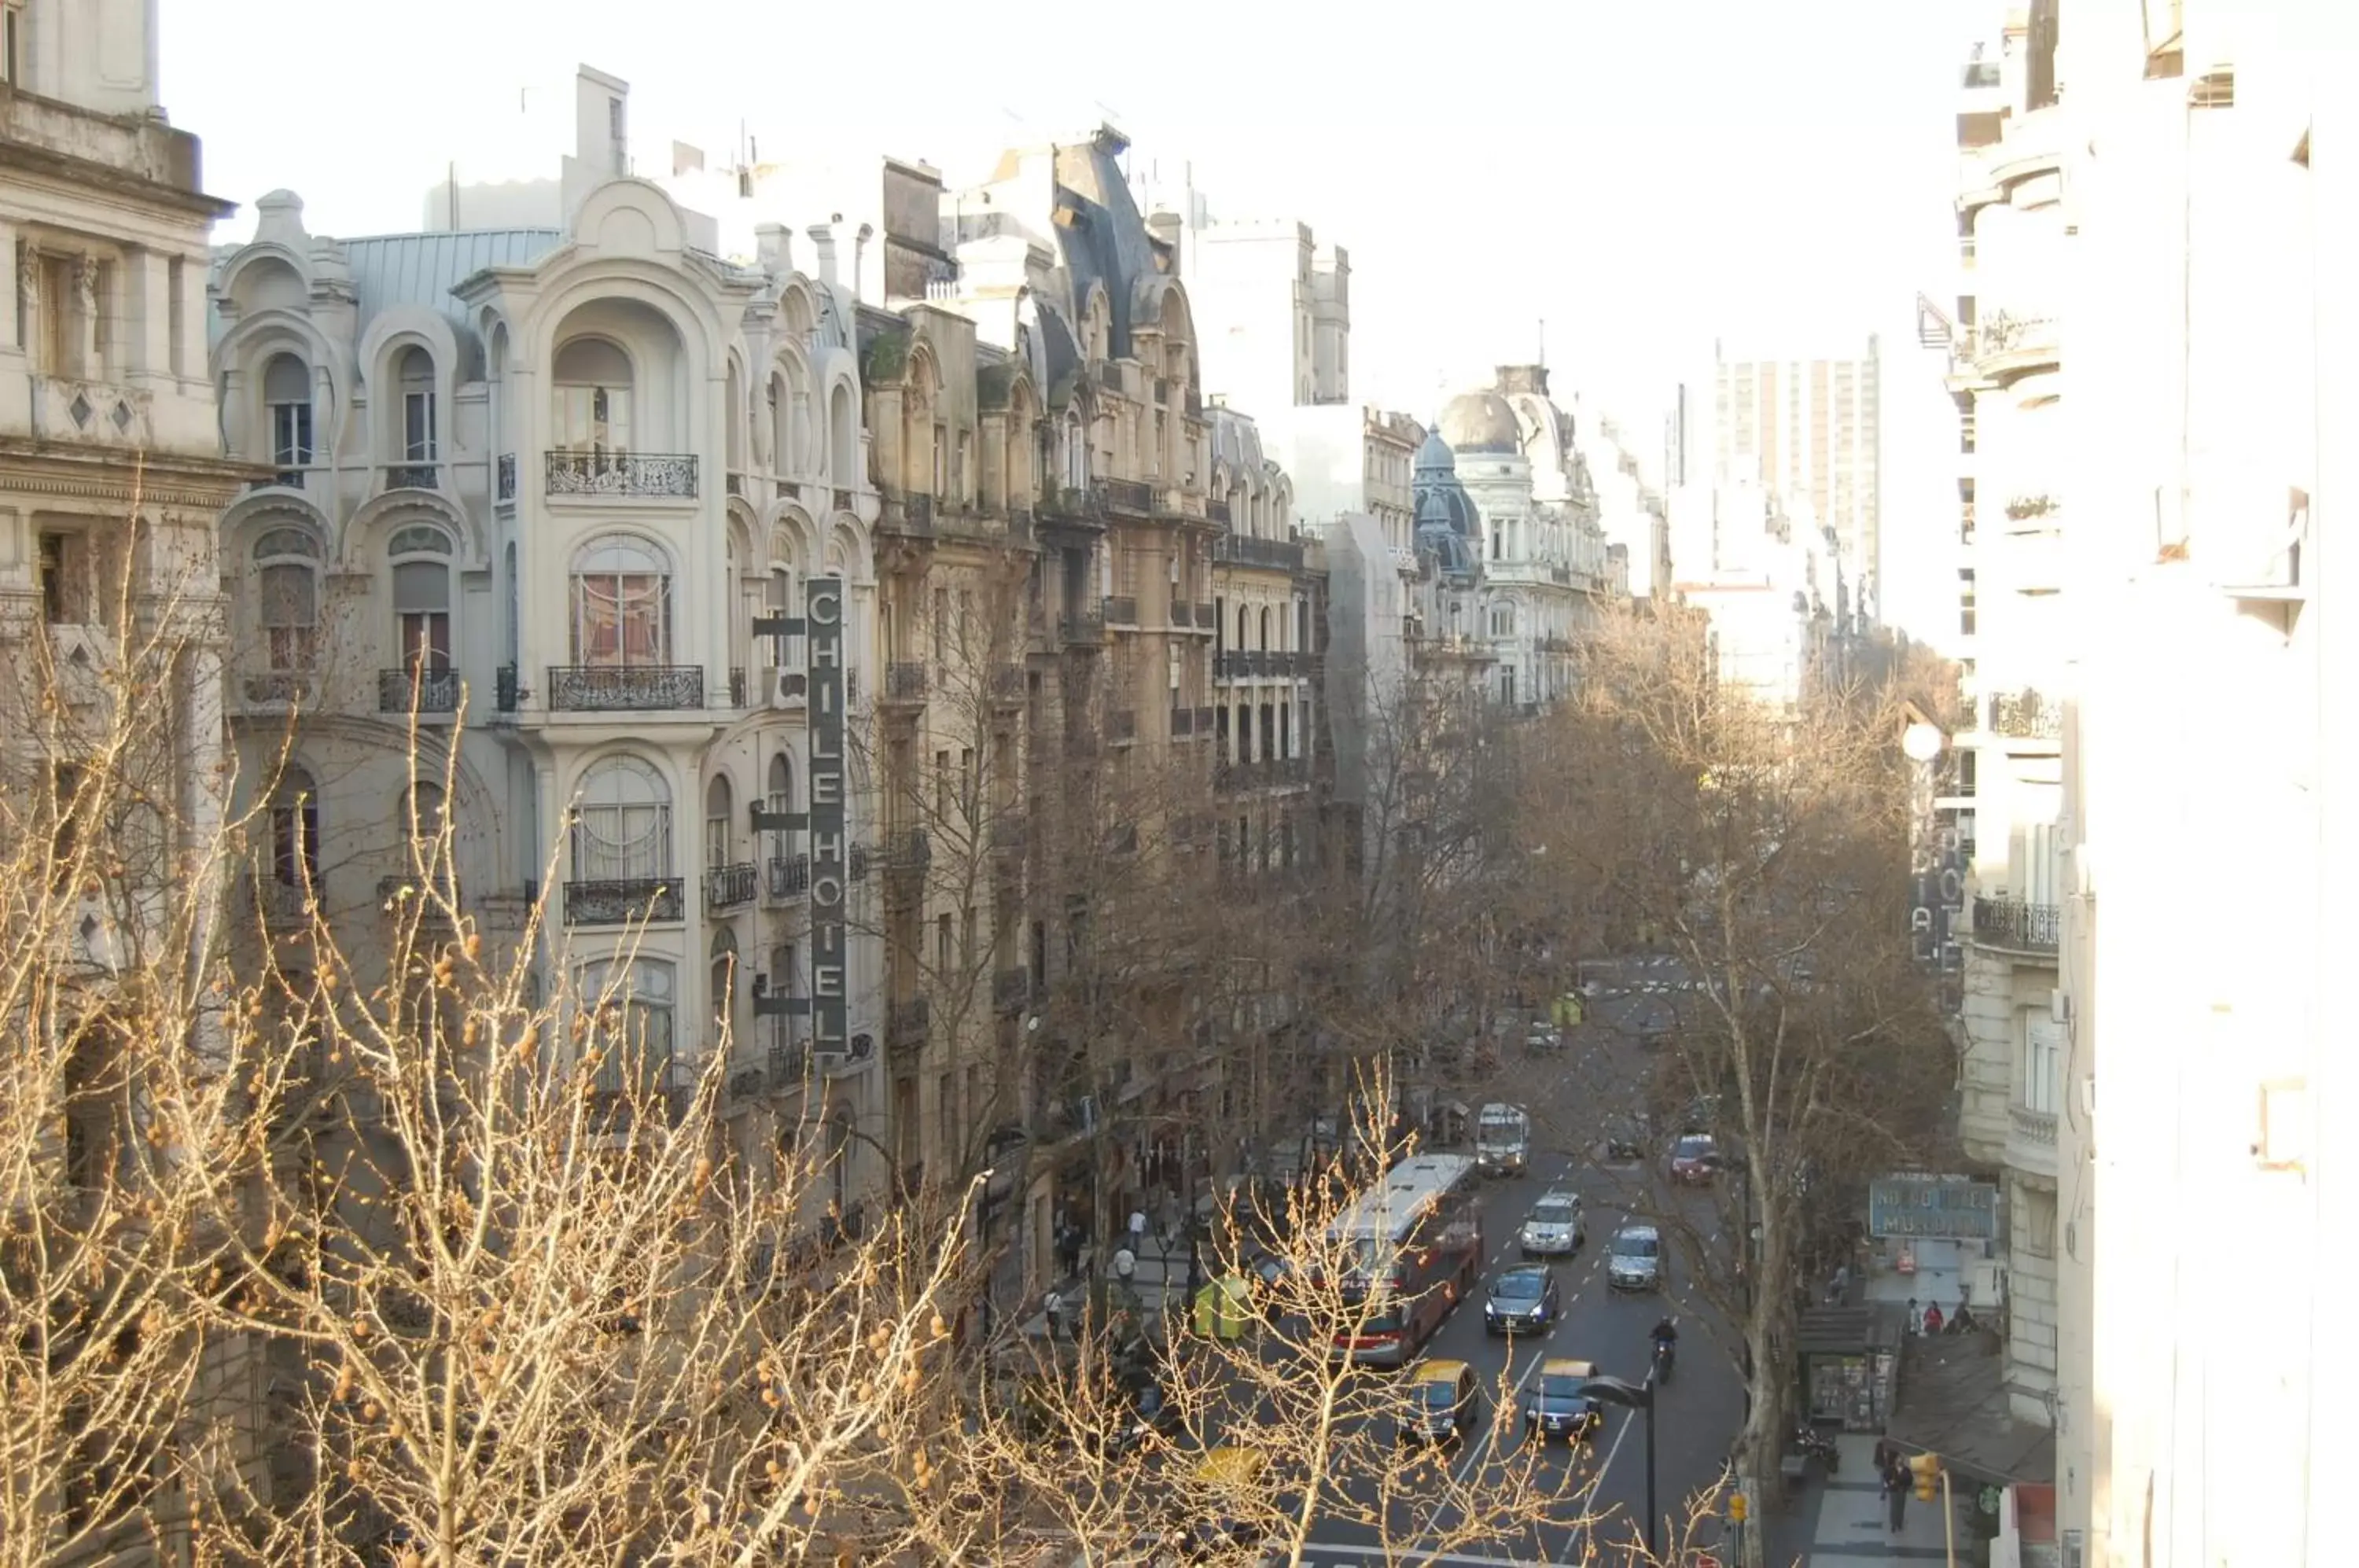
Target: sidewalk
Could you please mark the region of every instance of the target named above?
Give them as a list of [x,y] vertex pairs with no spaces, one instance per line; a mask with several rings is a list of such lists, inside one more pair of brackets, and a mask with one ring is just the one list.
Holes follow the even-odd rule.
[[[1941,1563],[1947,1559],[1942,1501],[1926,1502],[1910,1495],[1900,1532],[1886,1530],[1887,1503],[1879,1494],[1873,1464],[1877,1439],[1871,1435],[1844,1433],[1835,1437],[1841,1455],[1841,1470],[1831,1478],[1813,1467],[1809,1487],[1818,1495],[1814,1503],[1805,1501],[1804,1511],[1816,1510],[1804,1561],[1812,1568],[1866,1568],[1869,1564]],[[1962,1557],[1968,1546],[1962,1534],[1957,1543]]]
[[[1169,1241],[1151,1234],[1146,1238],[1145,1250],[1138,1256],[1129,1282],[1146,1313],[1152,1316],[1181,1308],[1189,1272],[1185,1241]],[[1056,1279],[1048,1289],[1059,1295],[1069,1327],[1090,1293],[1087,1272]],[[1021,1333],[1033,1337],[1046,1333],[1044,1293],[1026,1302]],[[1117,1279],[1109,1262],[1103,1272],[1110,1286]],[[1085,1254],[1084,1271],[1093,1266]]]

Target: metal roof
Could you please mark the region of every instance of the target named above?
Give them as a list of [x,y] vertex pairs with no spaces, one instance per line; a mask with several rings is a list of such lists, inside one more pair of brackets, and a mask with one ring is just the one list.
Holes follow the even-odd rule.
[[444,315],[463,333],[467,325],[451,295],[451,289],[465,278],[489,267],[527,264],[548,254],[563,241],[562,232],[551,229],[495,229],[456,232],[382,235],[342,240],[341,244],[356,292],[362,332],[379,312],[403,305],[423,305]]

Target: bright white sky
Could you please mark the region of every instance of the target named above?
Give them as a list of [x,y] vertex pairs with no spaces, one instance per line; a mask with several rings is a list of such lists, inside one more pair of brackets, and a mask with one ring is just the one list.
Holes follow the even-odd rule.
[[[1487,379],[1491,365],[1531,357],[1542,321],[1556,383],[1651,429],[1673,381],[1706,375],[1715,335],[1785,354],[1845,351],[1883,331],[1888,388],[1915,382],[1914,294],[1943,291],[1950,277],[1956,70],[1997,8],[1992,0],[1571,0],[1390,9],[1264,0],[1046,9],[915,0],[875,10],[764,0],[163,0],[163,97],[174,121],[203,137],[207,190],[246,206],[219,237],[244,236],[256,196],[283,186],[304,197],[312,232],[352,234],[415,229],[424,193],[451,159],[468,178],[467,123],[484,108],[587,62],[629,81],[639,167],[656,173],[674,136],[726,158],[743,122],[768,159],[817,141],[875,147],[934,163],[953,185],[978,176],[1003,146],[1065,137],[1110,116],[1168,176],[1188,161],[1215,216],[1296,215],[1352,255],[1354,396],[1429,416],[1444,386]],[[1899,458],[1905,411],[1887,397],[1887,469]]]

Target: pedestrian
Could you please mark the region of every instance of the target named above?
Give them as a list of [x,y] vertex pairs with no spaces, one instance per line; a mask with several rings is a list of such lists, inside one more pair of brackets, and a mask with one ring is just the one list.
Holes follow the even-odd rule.
[[1938,1335],[1941,1331],[1942,1314],[1937,1301],[1928,1304],[1924,1316],[1922,1325],[1923,1333],[1929,1335]]
[[1079,1274],[1083,1235],[1079,1225],[1068,1220],[1060,1230],[1058,1240],[1059,1259],[1062,1277],[1072,1278]]
[[1052,1289],[1046,1293],[1043,1302],[1043,1315],[1047,1337],[1052,1345],[1059,1340],[1063,1302],[1060,1293]]
[[1847,1265],[1839,1265],[1832,1275],[1829,1289],[1829,1305],[1841,1305],[1847,1294],[1849,1280],[1849,1270]]
[[1147,1227],[1147,1221],[1144,1207],[1133,1209],[1128,1221],[1129,1250],[1136,1256],[1144,1253],[1144,1242]]
[[1908,1334],[1914,1334],[1921,1333],[1923,1326],[1923,1312],[1916,1298],[1908,1298],[1907,1305],[1908,1314]]
[[1902,1530],[1908,1497],[1913,1484],[1913,1475],[1904,1458],[1896,1451],[1891,1456],[1884,1476],[1884,1489],[1887,1503],[1887,1528],[1895,1534]]

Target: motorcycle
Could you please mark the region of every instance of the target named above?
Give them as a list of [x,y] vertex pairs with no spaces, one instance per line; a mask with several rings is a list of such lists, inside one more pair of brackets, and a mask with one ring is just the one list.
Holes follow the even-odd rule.
[[1835,1474],[1839,1467],[1840,1451],[1832,1437],[1807,1425],[1797,1427],[1794,1438],[1796,1448],[1805,1458],[1814,1457],[1820,1460],[1830,1475]]
[[1658,1384],[1668,1384],[1671,1379],[1675,1363],[1675,1347],[1672,1342],[1666,1340],[1657,1340],[1654,1348],[1654,1361],[1655,1381]]

